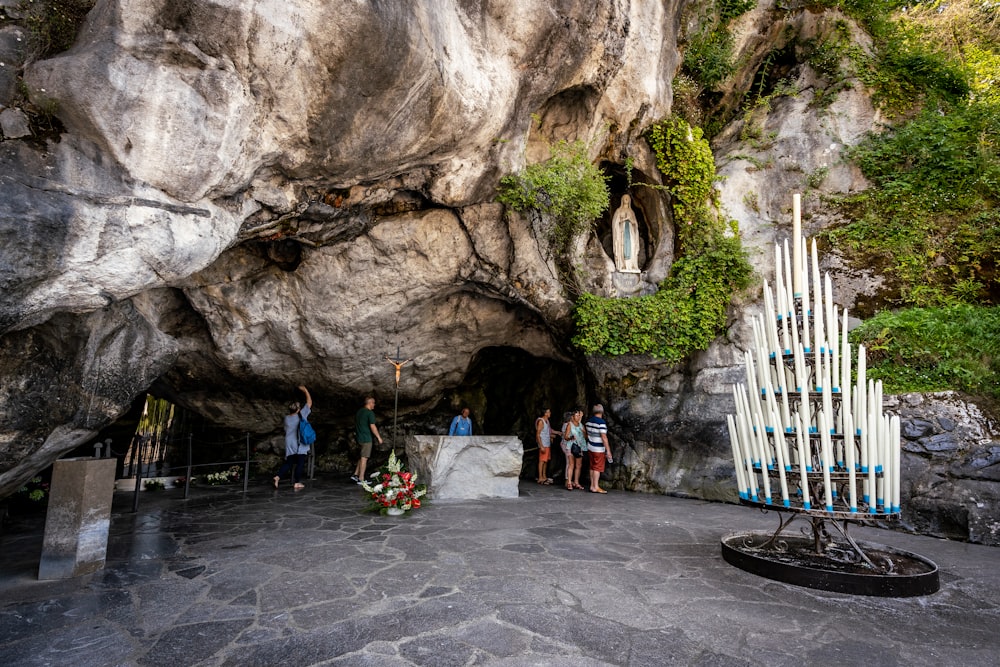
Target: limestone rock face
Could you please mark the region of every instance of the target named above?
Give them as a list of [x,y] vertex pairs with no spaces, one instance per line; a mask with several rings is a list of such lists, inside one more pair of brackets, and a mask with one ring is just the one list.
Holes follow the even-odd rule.
[[[676,239],[668,194],[652,188],[627,188],[626,159],[637,179],[659,184],[655,160],[641,133],[672,110],[682,4],[657,0],[533,0],[321,3],[303,1],[100,0],[88,15],[71,50],[27,66],[22,80],[32,108],[53,111],[57,133],[15,123],[22,33],[14,0],[0,0],[10,21],[0,28],[0,106],[8,107],[0,153],[0,499],[57,458],[92,441],[151,388],[217,428],[274,440],[287,398],[300,383],[309,386],[328,460],[348,460],[352,414],[365,394],[376,394],[381,425],[397,395],[403,433],[432,432],[462,404],[471,404],[478,432],[528,436],[538,408],[561,411],[600,400],[607,408],[616,463],[609,476],[618,487],[719,499],[736,498],[723,417],[732,410],[731,383],[740,381],[756,296],[738,296],[728,328],[709,349],[676,366],[645,357],[583,358],[571,346],[573,289],[615,295],[607,214],[592,234],[573,240],[570,262],[579,282],[571,286],[546,239],[548,219],[506,211],[494,201],[499,178],[548,157],[549,144],[580,139],[609,176],[613,208],[628,189],[642,223],[638,293],[649,293],[670,272]],[[808,63],[787,64],[791,93],[729,123],[714,140],[723,210],[739,222],[741,236],[760,275],[773,272],[773,243],[791,226],[790,192],[803,191],[804,232],[810,237],[837,221],[821,207],[820,195],[856,191],[867,184],[840,155],[880,121],[864,86],[855,80],[832,98]],[[911,416],[914,502],[927,502],[912,524],[941,534],[991,535],[993,444],[972,447],[934,417]],[[796,10],[765,0],[734,23],[739,71],[721,92],[721,105],[734,109],[768,55],[832,29],[844,18],[835,11]],[[823,253],[824,268],[834,273],[835,299],[847,307],[878,290],[879,277],[848,269],[842,258]],[[946,500],[922,464],[941,461],[957,496]],[[397,384],[386,355],[405,361]],[[846,22],[863,49],[866,37]],[[953,521],[933,508],[952,507]]]
[[517,436],[466,436],[462,437],[413,435],[406,438],[405,449],[410,470],[418,475],[418,482],[427,485],[429,497],[435,500],[452,500],[490,498],[515,498],[519,495],[518,486],[523,454],[523,445]]
[[[35,107],[54,109],[63,130],[57,141],[0,141],[0,385],[5,395],[0,436],[0,496],[119,417],[155,380],[158,391],[224,428],[273,432],[289,389],[305,382],[318,398],[317,419],[333,419],[362,394],[396,389],[384,357],[400,344],[409,361],[399,387],[403,406],[411,411],[433,405],[458,384],[481,351],[509,347],[535,357],[568,361],[569,305],[538,222],[507,214],[493,202],[498,178],[544,156],[546,142],[585,139],[595,147],[635,145],[645,124],[669,112],[671,75],[677,62],[673,4],[641,0],[416,3],[198,2],[114,0],[96,3],[71,50],[28,66],[23,77]],[[126,340],[106,348],[107,318],[131,312]],[[87,386],[97,366],[114,399]],[[49,402],[77,386],[82,388],[71,406]],[[30,352],[46,360],[38,369],[24,362]],[[4,28],[4,50],[16,33]]]
[[902,519],[907,528],[923,533],[1000,547],[1000,518],[996,510],[1000,502],[1000,425],[973,402],[953,391],[933,394],[909,394],[889,398],[886,409],[901,416],[903,484],[901,491],[909,500],[903,503]]

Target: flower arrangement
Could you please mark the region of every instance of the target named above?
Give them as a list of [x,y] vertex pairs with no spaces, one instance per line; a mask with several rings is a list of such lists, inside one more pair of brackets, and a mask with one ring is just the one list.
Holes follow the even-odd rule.
[[164,483],[158,479],[148,479],[143,482],[144,489],[147,491],[156,491],[163,490],[165,487]]
[[401,511],[419,508],[421,504],[420,498],[426,494],[425,485],[416,485],[416,475],[406,471],[402,461],[396,457],[392,450],[387,464],[370,475],[371,482],[367,481],[362,481],[362,488],[370,495],[374,508]]
[[33,503],[41,503],[47,499],[49,490],[49,483],[43,481],[44,478],[36,476],[30,480],[23,486],[16,491],[17,496],[25,498]]
[[242,467],[238,465],[234,465],[227,469],[217,473],[210,473],[204,476],[207,483],[211,485],[220,485],[235,482],[241,480],[242,471]]

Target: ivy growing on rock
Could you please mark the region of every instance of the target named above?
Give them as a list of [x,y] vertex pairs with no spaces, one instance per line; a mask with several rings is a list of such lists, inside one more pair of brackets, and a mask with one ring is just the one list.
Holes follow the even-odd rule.
[[749,286],[753,273],[739,239],[735,223],[721,218],[713,208],[715,171],[714,157],[699,128],[693,128],[680,118],[671,117],[653,126],[646,135],[657,157],[657,164],[671,193],[674,221],[678,231],[679,257],[655,294],[627,299],[612,299],[584,293],[577,302],[573,315],[578,332],[572,341],[585,353],[610,355],[647,354],[672,362],[678,362],[695,350],[705,350],[725,325],[728,306],[734,292]]

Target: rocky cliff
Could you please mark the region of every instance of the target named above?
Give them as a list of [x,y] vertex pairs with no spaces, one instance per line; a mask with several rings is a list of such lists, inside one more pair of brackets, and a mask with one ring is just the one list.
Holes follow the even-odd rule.
[[[68,450],[87,444],[151,388],[224,429],[271,434],[291,388],[305,382],[313,392],[320,431],[340,434],[362,395],[373,392],[384,405],[396,390],[386,353],[409,358],[398,387],[401,412],[413,428],[427,428],[462,403],[472,404],[480,429],[517,434],[544,403],[558,412],[592,400],[605,400],[625,463],[615,480],[630,488],[735,499],[722,421],[756,304],[749,296],[733,304],[730,333],[680,367],[647,358],[584,358],[570,344],[572,298],[535,216],[513,214],[494,201],[500,177],[543,159],[553,142],[583,140],[610,177],[613,208],[627,190],[626,161],[640,180],[659,179],[643,130],[670,113],[686,15],[681,4],[648,0],[445,0],[435,3],[350,3],[100,0],[87,15],[70,49],[26,65],[21,88],[0,78],[0,104],[10,107],[0,151],[0,497]],[[828,106],[813,103],[823,84],[809,65],[792,60],[784,65],[795,89],[749,120],[765,140],[749,144],[735,121],[715,141],[722,206],[734,218],[759,273],[769,273],[773,243],[790,223],[790,191],[804,191],[806,234],[836,222],[824,213],[819,194],[865,188],[862,176],[839,155],[880,120],[862,84],[844,91]],[[762,3],[735,25],[741,69],[725,95],[748,89],[767,53],[792,47],[844,19],[834,13]],[[667,193],[647,188],[633,191],[643,243],[639,291],[651,289],[670,271],[675,237]],[[613,294],[609,212],[573,250],[587,289]],[[833,255],[827,260],[846,306],[877,285],[877,276],[853,275]],[[0,53],[14,52],[25,23],[9,2]],[[330,448],[344,448],[345,436],[328,436]]]

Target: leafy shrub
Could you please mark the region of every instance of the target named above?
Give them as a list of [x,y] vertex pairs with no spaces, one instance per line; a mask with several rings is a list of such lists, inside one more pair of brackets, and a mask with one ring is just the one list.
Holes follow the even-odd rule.
[[591,229],[594,222],[609,206],[607,178],[587,157],[587,146],[583,141],[572,142],[561,141],[551,147],[552,156],[544,162],[530,165],[522,172],[505,176],[501,179],[497,200],[517,211],[537,210],[551,216],[551,225],[547,231],[550,243],[559,251],[564,251],[572,238]]
[[733,37],[724,26],[717,29],[704,29],[691,39],[684,51],[682,64],[685,71],[704,88],[713,88],[728,78],[735,70],[733,59]]
[[892,392],[960,390],[973,394],[1000,397],[1000,307],[978,307],[967,305],[933,309],[916,308],[895,312],[883,312],[868,320],[849,334],[852,343],[866,345],[870,378],[883,380],[887,390]]
[[716,4],[720,17],[725,22],[738,17],[756,8],[757,4],[757,0],[717,0]]

